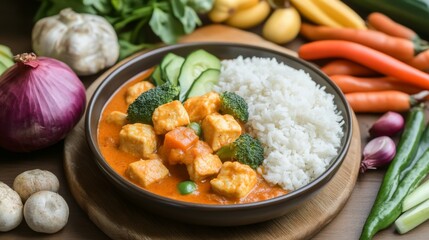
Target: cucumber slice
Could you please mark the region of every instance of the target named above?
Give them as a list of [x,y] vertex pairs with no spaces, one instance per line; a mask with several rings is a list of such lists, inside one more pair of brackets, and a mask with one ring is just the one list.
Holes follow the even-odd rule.
[[181,88],[181,91],[179,96],[179,100],[183,102],[188,94],[189,90],[193,84],[193,83],[199,76],[205,70],[210,68],[220,70],[221,64],[219,59],[215,56],[211,54],[204,50],[200,49],[192,52],[186,57],[185,61],[182,66],[179,76],[178,81]]
[[2,75],[2,73],[6,71],[8,68],[9,67],[7,67],[2,63],[0,61],[0,75]]
[[152,73],[150,77],[155,86],[158,86],[163,84],[164,82],[161,77],[161,70],[159,65],[157,65]]
[[12,52],[9,47],[8,47],[4,45],[0,44],[0,54],[6,56],[4,57],[13,58],[13,56]]
[[175,58],[178,57],[180,57],[173,53],[167,53],[163,58],[160,64],[161,75],[161,79],[165,82],[167,81],[167,78],[165,70],[167,65]]
[[200,96],[212,91],[214,85],[218,83],[219,80],[220,70],[216,69],[207,69],[195,80],[188,94],[187,98],[188,98],[196,96]]
[[175,86],[179,85],[178,84],[178,79],[180,72],[181,67],[185,60],[183,57],[177,56],[170,61],[165,68],[166,80],[173,84]]
[[409,210],[404,213],[395,221],[394,225],[396,230],[401,234],[403,234],[415,228],[421,224],[429,219],[429,200],[427,200],[422,203]]
[[13,60],[10,58],[0,54],[0,62],[4,65],[9,68],[10,67],[14,64]]

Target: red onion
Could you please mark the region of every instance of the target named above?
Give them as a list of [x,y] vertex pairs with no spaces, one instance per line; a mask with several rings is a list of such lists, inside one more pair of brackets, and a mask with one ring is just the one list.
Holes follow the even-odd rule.
[[402,115],[398,113],[389,111],[382,115],[373,125],[369,130],[369,132],[372,137],[385,136],[392,136],[401,131],[404,127],[404,119]]
[[385,136],[381,136],[373,139],[365,145],[363,152],[363,159],[361,163],[361,169],[360,167],[362,173],[369,169],[376,169],[377,167],[381,167],[386,165],[390,163],[394,157],[396,153],[396,146],[393,140],[389,137]]
[[54,59],[45,57],[38,57],[33,53],[24,53],[15,57],[16,63],[3,74],[0,79],[0,146],[8,150],[18,152],[27,152],[44,148],[56,143],[65,137],[68,132],[72,129],[82,116],[84,112],[86,103],[85,88],[75,73],[64,63]]

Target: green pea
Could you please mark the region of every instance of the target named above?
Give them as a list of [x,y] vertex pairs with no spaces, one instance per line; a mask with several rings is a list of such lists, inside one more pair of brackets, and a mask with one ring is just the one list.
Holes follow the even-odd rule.
[[185,195],[189,194],[197,190],[197,186],[193,181],[187,180],[189,181],[184,181],[179,183],[177,186],[177,188],[180,194]]
[[202,132],[200,124],[199,124],[196,122],[192,122],[186,127],[193,129],[197,136],[201,137],[201,134]]

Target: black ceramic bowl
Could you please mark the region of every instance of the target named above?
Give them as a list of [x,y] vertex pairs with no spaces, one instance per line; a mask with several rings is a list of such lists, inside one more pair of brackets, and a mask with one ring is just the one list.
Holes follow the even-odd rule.
[[[284,215],[312,197],[326,184],[339,169],[346,155],[350,144],[352,133],[352,123],[351,112],[343,95],[337,86],[325,75],[314,66],[298,58],[278,52],[262,48],[240,44],[220,43],[194,43],[168,46],[142,54],[130,60],[123,63],[110,74],[106,78],[96,90],[89,103],[85,123],[85,127],[88,144],[95,156],[95,161],[105,175],[125,196],[144,209],[153,213],[189,223],[204,225],[225,226],[242,225],[265,221]],[[97,139],[97,129],[103,108],[112,95],[125,83],[141,72],[159,63],[166,53],[171,52],[184,56],[196,49],[204,49],[216,55],[222,59],[228,59],[235,58],[241,55],[245,57],[258,56],[256,57],[274,58],[296,69],[302,69],[309,74],[315,82],[325,87],[325,91],[335,96],[335,103],[340,111],[345,123],[343,127],[344,135],[341,140],[341,146],[337,155],[324,173],[309,184],[283,196],[263,201],[252,203],[228,205],[214,205],[198,204],[179,201],[160,196],[147,191],[130,182],[115,172],[104,159],[99,150]]]

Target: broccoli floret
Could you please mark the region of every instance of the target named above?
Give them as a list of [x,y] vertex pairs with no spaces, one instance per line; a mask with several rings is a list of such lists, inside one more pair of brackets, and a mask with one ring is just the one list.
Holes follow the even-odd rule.
[[256,169],[260,165],[261,165],[264,159],[264,150],[260,142],[260,141],[245,133],[243,134],[237,139],[232,143],[225,146],[218,150],[216,154],[218,155],[221,160],[226,161],[224,160],[234,159],[243,164],[249,165],[251,168]]
[[231,92],[223,92],[220,96],[220,111],[224,114],[229,114],[243,122],[247,122],[248,120],[249,113],[248,112],[248,106],[245,100],[240,96],[235,93]]
[[171,83],[167,82],[141,94],[133,103],[129,105],[127,112],[128,116],[127,117],[128,121],[132,123],[137,123],[152,124],[152,115],[155,109],[160,106],[167,103],[172,101],[177,97],[180,92],[180,86],[173,86]]

